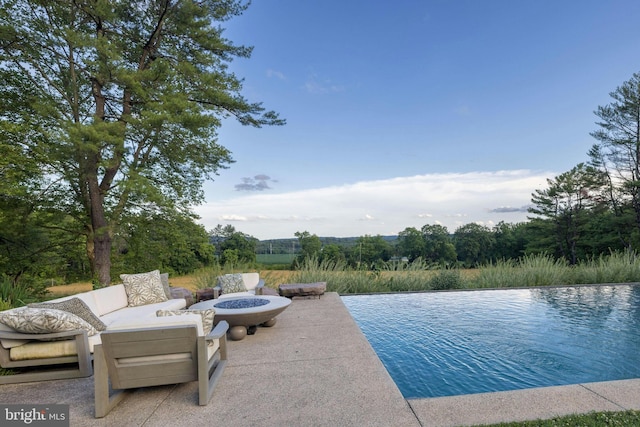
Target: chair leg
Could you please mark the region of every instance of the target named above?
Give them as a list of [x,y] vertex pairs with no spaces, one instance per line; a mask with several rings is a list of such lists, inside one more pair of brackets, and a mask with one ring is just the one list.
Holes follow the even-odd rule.
[[126,395],[126,390],[116,390],[114,394],[110,394],[110,389],[108,371],[101,344],[94,347],[94,380],[95,418],[101,418],[107,415]]
[[227,364],[226,347],[226,334],[219,339],[219,347],[216,353],[211,359],[207,360],[207,341],[201,337],[198,341],[198,377],[199,405],[204,406],[208,405],[218,381],[221,377]]

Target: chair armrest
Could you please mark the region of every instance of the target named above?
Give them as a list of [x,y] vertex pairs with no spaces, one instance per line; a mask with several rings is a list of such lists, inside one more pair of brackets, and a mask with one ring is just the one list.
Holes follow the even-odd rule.
[[255,291],[255,295],[262,295],[263,293],[263,289],[265,285],[265,281],[263,279],[259,279],[259,281],[254,290]]
[[219,339],[225,336],[227,331],[229,327],[227,321],[220,321],[211,331],[205,338],[208,340],[212,340]]
[[54,339],[69,337],[74,337],[80,335],[87,335],[87,331],[83,330],[74,330],[72,331],[68,331],[52,333],[25,333],[6,331],[0,331],[0,339],[23,339],[43,341],[48,341]]

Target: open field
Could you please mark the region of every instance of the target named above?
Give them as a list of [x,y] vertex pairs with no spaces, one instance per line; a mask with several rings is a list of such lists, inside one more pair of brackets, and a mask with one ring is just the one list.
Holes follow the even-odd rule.
[[[278,285],[284,283],[290,283],[295,279],[299,272],[287,270],[259,270],[260,277],[265,280],[265,285],[270,288],[277,289]],[[47,288],[50,293],[56,296],[66,295],[70,295],[91,290],[93,285],[89,282],[80,282],[72,284],[51,286]],[[183,287],[194,292],[203,286],[198,286],[198,273],[189,275],[172,277],[169,278],[170,285],[176,287]],[[462,277],[469,279],[478,276],[479,270],[473,269],[461,269],[460,272]],[[381,277],[389,278],[403,276],[404,272],[387,271],[377,272]],[[426,280],[437,274],[438,270],[422,271],[421,276]],[[324,272],[327,276],[338,275],[338,272]]]
[[[50,293],[56,296],[69,295],[92,290],[92,284],[89,282],[79,282],[74,284],[52,286],[47,288]],[[266,286],[276,289],[279,284],[288,282],[288,278],[292,275],[293,271],[279,270],[265,270],[259,272],[261,277],[265,280]],[[199,287],[197,274],[190,274],[192,275],[178,276],[169,278],[170,285],[176,287],[183,287],[195,292]]]

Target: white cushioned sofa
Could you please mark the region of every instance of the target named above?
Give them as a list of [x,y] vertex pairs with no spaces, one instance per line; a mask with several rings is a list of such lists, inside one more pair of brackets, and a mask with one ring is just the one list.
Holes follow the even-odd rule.
[[[167,278],[164,274],[159,286],[160,272],[156,271],[134,275],[122,275],[123,283],[78,294],[0,312],[0,367],[18,371],[12,375],[0,375],[0,384],[91,376],[93,372],[91,360],[95,345],[101,344],[100,333],[105,330],[118,330],[167,326],[196,325],[199,336],[207,335],[213,326],[214,311],[195,311],[184,310],[187,306],[186,298],[172,298]],[[34,371],[33,367],[48,368]]]

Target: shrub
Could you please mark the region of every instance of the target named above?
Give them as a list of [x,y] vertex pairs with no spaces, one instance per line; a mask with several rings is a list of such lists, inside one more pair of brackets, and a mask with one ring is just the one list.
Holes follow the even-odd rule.
[[462,277],[459,270],[455,269],[445,269],[441,270],[429,280],[429,285],[432,290],[440,290],[459,289],[463,287]]
[[31,302],[34,302],[42,300],[46,294],[46,286],[44,281],[38,281],[35,279],[30,277],[24,276],[19,281],[15,282],[10,278],[4,275],[0,279],[0,300],[12,307],[17,307],[25,305]]

